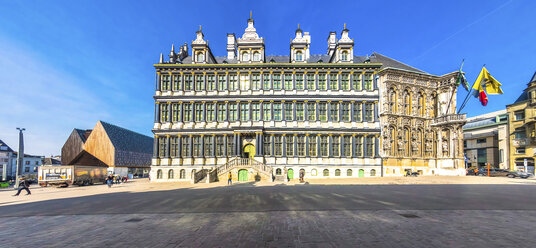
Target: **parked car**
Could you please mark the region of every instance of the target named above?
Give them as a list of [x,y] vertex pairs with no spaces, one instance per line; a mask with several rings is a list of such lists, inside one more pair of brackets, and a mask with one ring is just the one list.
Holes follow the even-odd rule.
[[511,171],[507,173],[507,176],[511,178],[519,177],[525,179],[532,176],[532,174],[524,172],[516,171]]
[[[504,169],[494,168],[489,168],[489,175],[490,177],[507,176],[507,175],[509,171]],[[487,176],[488,174],[488,168],[486,167],[487,168],[482,168],[478,171],[478,175],[481,176]]]
[[473,166],[466,169],[466,175],[477,175],[478,173],[478,168]]

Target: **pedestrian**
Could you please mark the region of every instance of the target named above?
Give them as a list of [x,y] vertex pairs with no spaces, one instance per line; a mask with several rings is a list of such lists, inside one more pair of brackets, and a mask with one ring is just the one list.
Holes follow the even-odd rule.
[[119,184],[120,180],[119,179],[120,176],[118,174],[115,178],[116,184]]
[[27,194],[25,195],[30,195],[31,193],[29,189],[29,187],[31,183],[27,180],[24,178],[20,178],[21,181],[19,182],[18,189],[17,193],[14,195],[12,196],[18,196],[23,189],[26,190]]
[[128,179],[128,176],[124,178],[124,182],[127,183]]
[[111,174],[109,175],[108,176],[106,180],[108,187],[111,188],[113,183],[113,178]]
[[228,177],[228,185],[231,184],[232,186],[232,174],[233,173],[229,172]]

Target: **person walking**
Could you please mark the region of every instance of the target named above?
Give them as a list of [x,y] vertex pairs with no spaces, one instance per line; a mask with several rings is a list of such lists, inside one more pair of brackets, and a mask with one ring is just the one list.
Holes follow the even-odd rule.
[[228,177],[228,185],[230,185],[231,184],[232,186],[232,174],[233,173],[229,172]]
[[112,175],[108,175],[107,179],[106,181],[109,188],[111,188],[113,183],[113,179]]
[[29,189],[30,183],[27,179],[23,178],[20,178],[20,182],[18,186],[18,190],[16,194],[12,196],[18,196],[23,189],[26,190],[27,194],[25,195],[30,195],[31,193]]

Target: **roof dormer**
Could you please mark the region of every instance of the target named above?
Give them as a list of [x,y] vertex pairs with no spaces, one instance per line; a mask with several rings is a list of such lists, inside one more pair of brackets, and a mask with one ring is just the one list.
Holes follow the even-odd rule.
[[217,62],[216,61],[210,50],[208,41],[204,41],[204,35],[201,29],[201,26],[199,26],[199,30],[196,33],[196,40],[192,41],[192,63],[195,64],[214,64]]
[[237,43],[237,47],[238,63],[263,63],[265,59],[265,48],[264,39],[258,35],[254,26],[254,21],[252,18],[252,14],[250,11],[250,17],[247,21],[248,25],[242,38],[238,38]]
[[309,33],[307,32],[304,33],[300,28],[298,23],[298,27],[295,33],[295,38],[291,41],[290,48],[291,52],[290,61],[292,63],[306,63],[308,60],[310,56],[310,47],[311,39]]
[[348,36],[349,31],[346,27],[345,23],[341,35],[341,37],[336,44],[336,48],[334,52],[334,56],[332,56],[331,61],[335,63],[353,63],[353,58],[354,50],[353,52],[354,43],[353,39],[349,38],[349,34]]

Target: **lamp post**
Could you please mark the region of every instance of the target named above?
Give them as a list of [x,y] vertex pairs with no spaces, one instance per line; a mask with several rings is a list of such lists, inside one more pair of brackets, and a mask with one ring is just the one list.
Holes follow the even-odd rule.
[[25,131],[25,128],[18,128],[18,127],[15,129],[19,130],[19,145],[17,163],[16,171],[15,178],[16,176],[15,188],[17,188],[19,184],[19,173],[21,172],[24,158],[24,146],[23,135],[23,131]]

